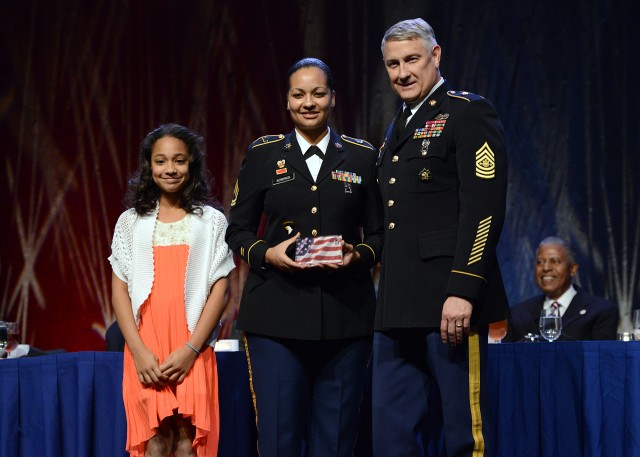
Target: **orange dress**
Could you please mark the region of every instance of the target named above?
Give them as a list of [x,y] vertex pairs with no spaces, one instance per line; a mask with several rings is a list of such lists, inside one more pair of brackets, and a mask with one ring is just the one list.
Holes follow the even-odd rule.
[[[171,416],[176,412],[189,419],[197,429],[193,445],[198,457],[209,457],[217,455],[219,432],[218,386],[215,354],[210,347],[204,348],[182,383],[157,389],[143,386],[139,381],[134,361],[129,348],[125,346],[123,385],[123,398],[127,420],[127,438],[126,449],[132,457],[144,457],[146,442],[156,434],[156,430],[163,419]],[[160,365],[171,352],[185,345],[190,336],[186,321],[185,308],[185,279],[189,245],[154,246],[154,280],[151,293],[141,308],[139,333],[146,346],[158,355]]]

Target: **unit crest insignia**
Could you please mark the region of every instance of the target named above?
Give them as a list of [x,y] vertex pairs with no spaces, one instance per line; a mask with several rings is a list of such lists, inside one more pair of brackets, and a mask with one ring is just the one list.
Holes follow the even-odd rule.
[[432,178],[432,173],[429,169],[423,168],[419,173],[419,179],[422,181],[430,181]]

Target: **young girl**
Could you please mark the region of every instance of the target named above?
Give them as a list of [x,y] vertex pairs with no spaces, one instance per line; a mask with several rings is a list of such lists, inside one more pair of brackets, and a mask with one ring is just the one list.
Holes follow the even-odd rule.
[[130,209],[121,214],[115,228],[110,259],[112,267],[112,301],[117,320],[126,341],[124,357],[123,396],[128,425],[126,449],[132,456],[213,456],[217,455],[219,424],[216,360],[210,344],[213,331],[224,309],[228,273],[234,268],[232,255],[224,239],[227,224],[224,214],[206,204],[209,197],[202,138],[185,127],[168,123],[149,133],[142,143],[139,169],[129,188],[126,201]]

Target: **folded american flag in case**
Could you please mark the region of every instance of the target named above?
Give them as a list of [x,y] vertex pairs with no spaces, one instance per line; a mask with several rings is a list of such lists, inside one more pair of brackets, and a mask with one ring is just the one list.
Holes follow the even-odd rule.
[[342,264],[342,256],[341,235],[331,235],[329,236],[322,236],[311,238],[301,238],[296,240],[295,261],[303,265],[334,264]]

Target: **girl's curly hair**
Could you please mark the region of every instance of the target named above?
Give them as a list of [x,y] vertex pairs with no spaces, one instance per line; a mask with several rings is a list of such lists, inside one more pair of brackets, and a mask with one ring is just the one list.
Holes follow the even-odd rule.
[[212,203],[209,185],[208,174],[204,164],[205,158],[204,138],[186,127],[176,124],[163,124],[148,134],[141,143],[139,168],[135,174],[130,178],[128,190],[125,199],[125,205],[129,208],[134,208],[137,214],[142,215],[150,214],[155,210],[160,194],[160,190],[152,179],[151,166],[151,156],[153,147],[157,140],[164,137],[175,137],[186,144],[189,154],[189,179],[182,191],[180,198],[180,206],[189,213],[195,213],[202,214],[202,206]]

